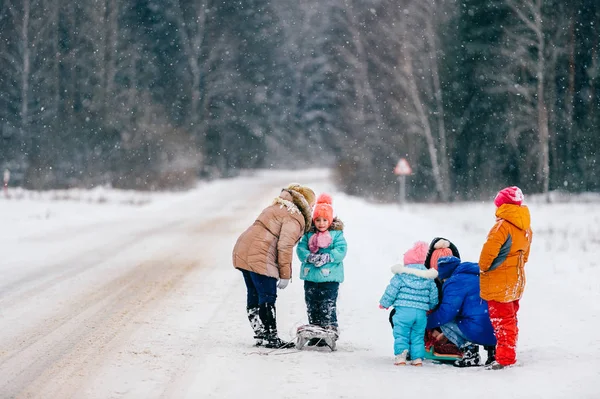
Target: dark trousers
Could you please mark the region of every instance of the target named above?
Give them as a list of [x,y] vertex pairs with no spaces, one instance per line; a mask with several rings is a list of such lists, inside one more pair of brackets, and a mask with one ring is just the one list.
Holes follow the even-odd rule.
[[339,282],[327,282],[319,283],[304,281],[305,300],[307,309],[309,324],[317,325],[323,327],[332,326],[338,328],[337,313],[337,301],[339,286]]
[[277,279],[241,269],[247,289],[247,308],[256,308],[263,304],[268,303],[275,304],[277,295]]

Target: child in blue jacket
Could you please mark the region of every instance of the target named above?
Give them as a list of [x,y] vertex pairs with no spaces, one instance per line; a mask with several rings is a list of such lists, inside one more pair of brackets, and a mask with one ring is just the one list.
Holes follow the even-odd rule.
[[[323,193],[318,197],[313,213],[313,226],[302,238],[297,247],[297,254],[302,264],[300,272],[300,277],[304,282],[305,300],[309,324],[332,330],[338,335],[337,304],[339,285],[344,279],[344,270],[343,263],[347,250],[347,245],[343,232],[344,225],[341,221],[333,216],[332,199],[330,195]],[[308,346],[322,343],[322,340],[313,339],[308,342]]]
[[478,366],[481,362],[478,345],[483,345],[488,352],[488,358],[486,364],[490,364],[494,359],[494,351],[496,340],[490,318],[487,302],[480,298],[479,267],[477,263],[463,262],[455,256],[441,257],[438,262],[439,279],[443,281],[443,294],[440,306],[428,316],[427,325],[428,329],[440,327],[445,336],[460,349],[463,354],[461,359],[455,361],[454,365],[458,367],[465,367]]
[[409,353],[413,365],[420,366],[425,355],[424,335],[427,323],[427,312],[435,307],[438,302],[438,291],[434,281],[438,274],[437,269],[427,269],[424,265],[428,250],[428,244],[419,240],[404,255],[404,266],[393,266],[395,274],[380,301],[379,308],[386,309],[393,305],[396,311],[393,317],[394,352],[395,356],[394,365],[406,365]]

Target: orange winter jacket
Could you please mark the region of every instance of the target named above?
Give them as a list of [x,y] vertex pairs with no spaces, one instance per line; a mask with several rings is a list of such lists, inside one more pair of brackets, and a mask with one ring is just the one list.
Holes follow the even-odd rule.
[[484,244],[479,258],[480,278],[480,294],[482,299],[500,302],[510,302],[521,298],[526,281],[524,269],[524,265],[528,260],[532,238],[532,231],[530,227],[530,216],[529,209],[524,205],[502,204],[496,211],[496,223],[490,231]]

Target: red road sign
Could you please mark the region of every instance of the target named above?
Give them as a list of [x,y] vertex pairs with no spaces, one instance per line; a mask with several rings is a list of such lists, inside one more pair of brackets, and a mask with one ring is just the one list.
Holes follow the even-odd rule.
[[412,174],[412,170],[408,162],[405,158],[401,158],[398,162],[393,172],[397,175],[404,176]]

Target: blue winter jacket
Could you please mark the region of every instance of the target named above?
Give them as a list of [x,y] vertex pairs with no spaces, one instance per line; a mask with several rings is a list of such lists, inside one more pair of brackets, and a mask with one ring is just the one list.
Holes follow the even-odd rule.
[[408,307],[420,309],[427,311],[436,306],[438,302],[438,292],[434,280],[438,272],[434,269],[426,269],[424,265],[420,264],[410,264],[405,266],[394,266],[393,270],[396,274],[394,275],[380,300],[380,304],[387,309],[391,306],[398,307]]
[[328,230],[332,238],[332,243],[326,248],[320,248],[317,253],[321,254],[328,253],[333,261],[318,267],[311,263],[307,263],[306,260],[310,253],[308,245],[309,240],[316,232],[314,225],[309,232],[302,237],[297,247],[296,251],[299,258],[302,263],[300,271],[300,279],[317,283],[326,282],[338,282],[340,283],[344,281],[344,272],[343,261],[347,252],[347,244],[343,234],[343,224],[339,219],[335,218]]
[[438,262],[439,280],[446,280],[442,287],[442,300],[440,306],[432,313],[428,317],[427,329],[432,329],[454,320],[466,338],[473,343],[481,345],[495,345],[496,341],[490,320],[487,302],[480,298],[479,267],[477,263],[467,262],[462,262],[457,258],[452,256],[440,258]]

